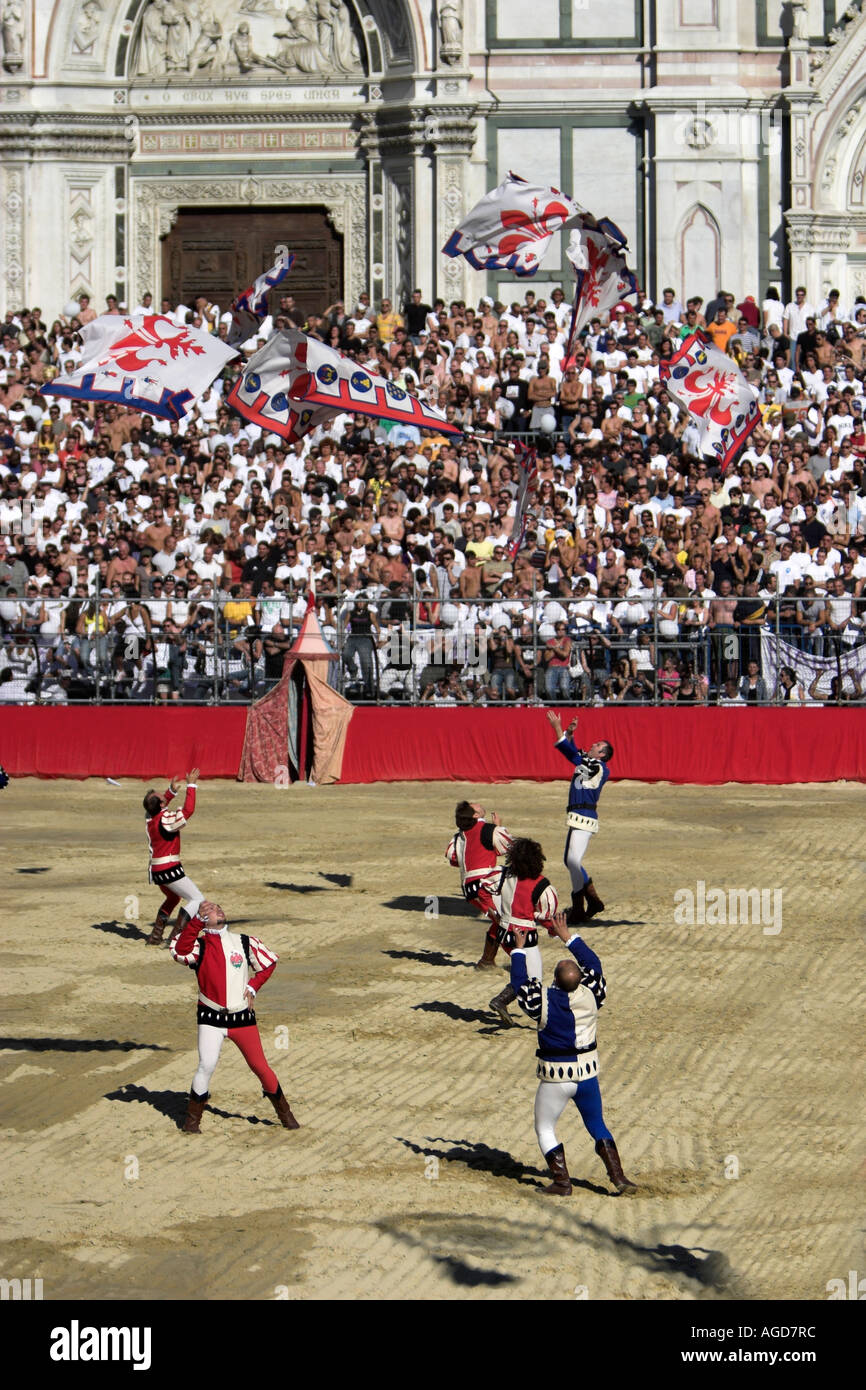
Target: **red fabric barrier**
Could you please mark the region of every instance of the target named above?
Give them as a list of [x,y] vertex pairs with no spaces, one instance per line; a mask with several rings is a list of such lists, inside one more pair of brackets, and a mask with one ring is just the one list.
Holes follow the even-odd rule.
[[[577,745],[587,749],[596,739],[607,739],[614,745],[611,778],[700,784],[817,782],[866,779],[866,708],[631,708],[622,706],[559,712],[564,728],[575,711],[579,714]],[[554,736],[543,709],[535,707],[473,709],[453,708],[398,708],[358,708],[349,733],[341,780],[347,782],[446,780],[481,783],[514,779],[551,780],[569,776],[568,764],[554,748]]]
[[[866,709],[853,707],[771,708],[607,708],[581,710],[576,741],[584,748],[602,737],[614,744],[612,778],[701,784],[866,781]],[[158,778],[200,766],[203,777],[235,777],[239,767],[247,707],[8,707],[0,711],[0,761],[12,776]],[[481,783],[514,779],[559,780],[569,776],[569,767],[553,747],[553,735],[542,708],[484,709],[412,707],[358,707],[348,730],[341,782],[358,783],[418,780]],[[561,716],[565,725],[573,712],[566,708]]]
[[0,762],[11,776],[20,775],[80,779],[94,777],[166,778],[200,766],[202,777],[235,777],[238,771],[248,707],[180,707],[58,706],[30,707],[8,706],[0,710]]

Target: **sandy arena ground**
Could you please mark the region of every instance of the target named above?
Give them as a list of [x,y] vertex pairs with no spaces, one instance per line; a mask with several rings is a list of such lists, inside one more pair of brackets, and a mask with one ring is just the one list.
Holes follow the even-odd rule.
[[[206,783],[184,845],[184,866],[203,889],[282,958],[257,1007],[264,1045],[303,1128],[284,1132],[235,1048],[226,1043],[199,1138],[178,1131],[195,1063],[194,976],[142,942],[159,897],[147,884],[141,785],[20,780],[3,792],[1,1073],[2,1275],[42,1278],[45,1299],[346,1298],[826,1299],[826,1282],[861,1268],[864,1159],[862,1004],[865,875],[861,786],[726,789],[611,784],[602,801],[602,830],[588,862],[608,910],[583,934],[603,960],[609,995],[598,1026],[605,1115],[639,1195],[616,1197],[572,1106],[559,1127],[575,1186],[571,1200],[541,1197],[542,1161],[533,1135],[534,1031],[496,1027],[485,1005],[506,976],[472,970],[484,929],[458,896],[457,874],[442,859],[459,795],[479,796],[512,829],[541,839],[552,879],[563,897],[564,784],[477,787],[440,784],[317,789]],[[784,888],[782,931],[768,936],[761,925],[676,925],[673,892],[703,879],[709,886]],[[561,951],[543,939],[546,976]]]

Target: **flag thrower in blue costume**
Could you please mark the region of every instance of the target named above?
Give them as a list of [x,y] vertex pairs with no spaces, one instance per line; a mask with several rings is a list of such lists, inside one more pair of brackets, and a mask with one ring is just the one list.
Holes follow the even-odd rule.
[[538,1027],[537,1068],[539,1083],[533,1112],[537,1140],[554,1180],[542,1191],[549,1195],[571,1196],[572,1189],[563,1144],[557,1139],[556,1126],[569,1100],[573,1100],[618,1193],[635,1192],[636,1186],[625,1177],[615,1142],[604,1121],[599,1083],[599,1061],[596,1034],[598,1013],[607,995],[600,959],[576,933],[569,933],[564,913],[556,913],[552,931],[564,944],[570,954],[555,967],[553,985],[547,988],[529,971],[522,931],[515,931],[516,943],[511,956],[511,984],[520,1007]]
[[610,774],[609,764],[613,756],[613,746],[606,740],[598,740],[586,751],[578,748],[571,739],[579,720],[575,715],[564,734],[558,715],[549,710],[546,715],[556,735],[556,748],[573,766],[567,810],[567,833],[564,861],[572,880],[572,907],[568,917],[569,924],[575,926],[602,911],[604,907],[582,862],[591,841],[598,830],[598,801]]

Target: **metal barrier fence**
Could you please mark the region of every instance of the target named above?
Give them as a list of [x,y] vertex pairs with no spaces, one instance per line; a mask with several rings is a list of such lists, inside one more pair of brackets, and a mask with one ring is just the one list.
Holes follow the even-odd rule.
[[[318,594],[317,611],[335,656],[329,664],[329,681],[355,703],[494,704],[505,702],[655,704],[715,702],[863,702],[866,683],[866,599],[736,601],[753,610],[751,618],[738,607],[721,622],[709,599],[641,597],[578,600],[552,597],[448,599],[389,592],[375,599],[337,588]],[[0,616],[0,703],[250,703],[276,684],[306,611],[305,593],[293,590],[248,602],[220,598],[166,608],[166,601],[112,601],[82,604],[73,632],[65,632],[60,612],[69,602],[49,599],[21,623]]]

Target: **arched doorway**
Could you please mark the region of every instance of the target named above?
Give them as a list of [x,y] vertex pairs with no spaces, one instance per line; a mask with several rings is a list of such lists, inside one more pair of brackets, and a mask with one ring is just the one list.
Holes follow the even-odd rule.
[[[318,312],[344,297],[342,237],[334,231],[323,208],[286,208],[257,211],[247,208],[182,208],[162,245],[162,295],[174,303],[192,304],[197,295],[205,295],[225,312],[232,300],[264,271],[272,267],[283,246],[295,255],[293,268],[282,292],[291,293],[302,313]],[[271,295],[273,308],[277,307],[280,290]]]

